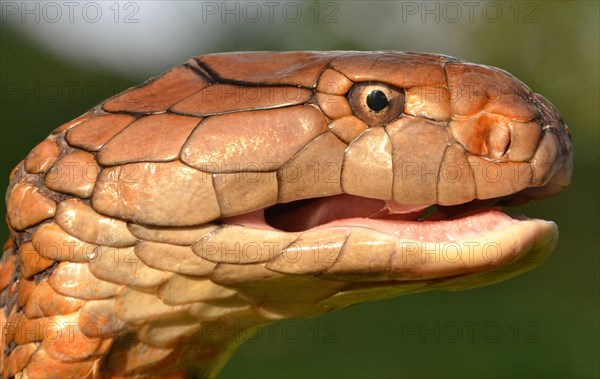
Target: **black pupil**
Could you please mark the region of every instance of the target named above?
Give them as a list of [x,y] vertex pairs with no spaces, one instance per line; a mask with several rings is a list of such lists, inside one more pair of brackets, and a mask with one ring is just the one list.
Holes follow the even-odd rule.
[[374,90],[369,93],[366,99],[367,105],[372,111],[378,112],[386,108],[389,102],[386,96],[382,91],[378,90]]

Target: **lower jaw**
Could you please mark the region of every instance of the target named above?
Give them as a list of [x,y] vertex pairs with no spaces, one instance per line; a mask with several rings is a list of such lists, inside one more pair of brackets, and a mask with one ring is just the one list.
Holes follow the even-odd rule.
[[[340,260],[342,264],[333,265],[328,271],[317,276],[322,279],[352,281],[353,284],[334,296],[323,301],[318,305],[327,309],[341,309],[353,304],[434,290],[451,291],[462,291],[490,285],[507,280],[531,270],[545,261],[555,248],[558,238],[558,229],[554,223],[541,220],[524,220],[516,223],[502,230],[488,233],[478,238],[457,242],[417,243],[408,241],[400,242],[394,252],[384,252],[383,257],[376,253],[375,262],[387,261],[389,263],[379,265],[370,263],[369,270],[364,270],[364,263],[352,266],[351,260],[344,256]],[[365,253],[362,258],[368,260],[369,256]]]
[[494,209],[479,212],[463,217],[450,220],[426,221],[419,221],[387,219],[354,218],[337,220],[318,226],[312,229],[325,229],[335,227],[357,227],[370,229],[405,240],[424,242],[450,242],[464,240],[470,238],[475,238],[488,232],[504,229],[520,221],[499,210]]

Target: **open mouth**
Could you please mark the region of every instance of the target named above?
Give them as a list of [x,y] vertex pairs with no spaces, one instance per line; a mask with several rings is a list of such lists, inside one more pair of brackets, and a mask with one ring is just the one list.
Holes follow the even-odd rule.
[[273,229],[288,232],[300,232],[338,227],[355,227],[375,230],[401,239],[426,242],[434,242],[455,241],[483,234],[490,231],[503,229],[524,219],[524,216],[511,216],[498,206],[500,199],[478,200],[455,206],[441,206],[437,205],[427,206],[404,205],[391,200],[386,201],[345,194],[300,200],[273,206],[249,213],[223,219],[225,224],[235,224],[262,229]]
[[[410,283],[433,280],[435,284],[440,280],[451,289],[464,289],[494,283],[527,271],[541,263],[551,252],[557,242],[558,230],[553,222],[506,214],[501,205],[515,203],[516,195],[486,200],[477,200],[454,206],[409,206],[393,202],[342,194],[333,196],[300,200],[277,205],[221,220],[222,226],[250,228],[258,233],[274,233],[278,235],[297,236],[289,246],[283,249],[281,254],[265,262],[267,269],[285,274],[306,274],[338,280],[349,280],[362,283],[373,282]],[[337,248],[326,250],[323,246],[333,246]]]

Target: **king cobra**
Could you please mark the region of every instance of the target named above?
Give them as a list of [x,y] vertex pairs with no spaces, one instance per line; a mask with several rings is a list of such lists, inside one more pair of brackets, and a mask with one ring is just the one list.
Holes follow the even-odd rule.
[[216,377],[236,348],[262,325],[290,318],[309,318],[367,301],[432,290],[456,291],[487,285],[521,274],[542,262],[556,246],[558,230],[553,222],[505,214],[504,207],[555,195],[569,184],[572,168],[572,144],[568,128],[553,104],[505,71],[443,55],[397,52],[247,52],[202,55],[105,101],[74,120],[58,127],[12,170],[6,199],[10,238],[5,244],[0,272],[3,378]]

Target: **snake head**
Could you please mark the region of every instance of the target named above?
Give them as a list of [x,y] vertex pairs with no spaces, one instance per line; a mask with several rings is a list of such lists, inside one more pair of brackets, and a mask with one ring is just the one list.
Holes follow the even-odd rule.
[[[198,375],[215,376],[246,330],[260,324],[296,317],[311,317],[366,301],[431,290],[463,290],[504,280],[538,266],[555,247],[559,230],[553,222],[508,215],[503,207],[555,195],[569,183],[573,165],[570,132],[555,107],[505,71],[441,55],[392,52],[252,52],[201,56],[106,101],[80,117],[58,128],[13,171],[7,198],[7,215],[13,238],[5,247],[3,274],[0,320],[7,319],[14,327],[3,342],[9,361],[26,355],[23,371],[31,377],[68,370],[74,377],[102,371],[120,376],[171,375],[194,371]],[[49,341],[44,333],[24,333],[47,325],[78,325],[73,334]]]

